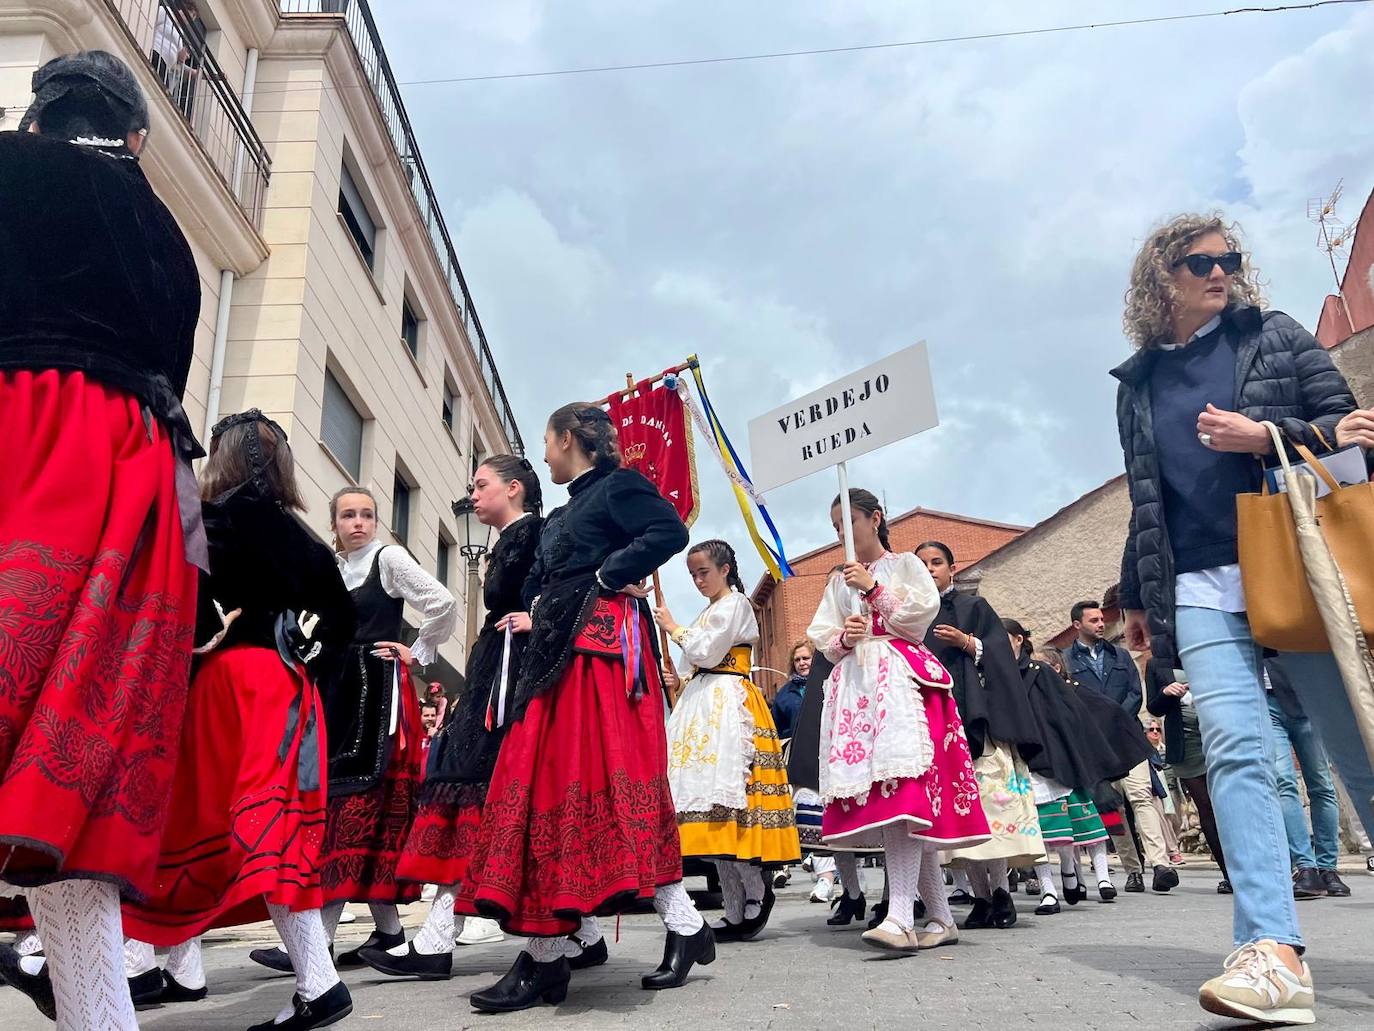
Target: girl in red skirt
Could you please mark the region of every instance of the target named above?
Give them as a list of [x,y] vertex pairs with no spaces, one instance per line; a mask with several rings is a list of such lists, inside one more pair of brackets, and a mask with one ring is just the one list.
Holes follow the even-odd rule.
[[714,938],[683,888],[679,836],[668,780],[663,696],[652,628],[640,581],[688,544],[688,534],[672,505],[639,472],[621,468],[615,433],[606,412],[591,404],[572,404],[552,414],[545,435],[545,457],[554,483],[569,484],[570,501],[548,516],[524,596],[533,624],[508,714],[510,722],[484,807],[481,828],[456,908],[495,917],[506,931],[531,938],[509,972],[497,984],[470,997],[477,1010],[509,1011],[564,999],[570,977],[566,935],[579,930],[585,917],[651,898],[668,931],[663,963],[641,981],[646,989],[671,988],[683,983],[692,965],[714,960]]
[[[177,946],[210,929],[272,918],[298,971],[296,997],[276,1027],[289,1031],[322,1026],[349,1013],[352,999],[333,971],[321,918],[320,851],[325,819],[323,714],[316,675],[332,676],[354,632],[353,605],[330,552],[292,514],[303,508],[286,434],[255,408],[221,421],[213,431],[209,460],[201,477],[211,570],[202,580],[197,622],[198,666],[191,690],[171,808],[175,816],[163,836],[157,880],[148,901],[124,906],[126,933],[149,946]],[[168,988],[194,990],[202,986],[170,979]]]
[[530,620],[521,597],[524,583],[533,565],[542,526],[542,494],[539,480],[528,460],[510,454],[486,458],[475,474],[469,498],[478,520],[500,532],[488,557],[482,594],[487,617],[469,656],[465,690],[431,744],[417,816],[408,836],[397,874],[407,880],[439,886],[425,922],[413,942],[388,949],[366,947],[358,951],[364,962],[382,973],[433,980],[451,977],[455,934],[454,905],[459,884],[467,879],[470,856],[480,827],[483,805],[504,734],[505,705],[529,638]]
[[198,563],[206,561],[191,459],[201,453],[181,405],[200,307],[199,277],[190,248],[170,212],[157,199],[137,163],[149,125],[143,93],[128,66],[103,51],[57,57],[33,75],[34,100],[17,133],[0,133],[0,437],[7,449],[0,473],[0,894],[24,887],[49,963],[39,971],[34,957],[0,965],[0,975],[28,994],[62,1028],[128,1031],[137,1027],[124,970],[119,898],[144,899],[154,888],[159,842],[167,816],[188,685]]

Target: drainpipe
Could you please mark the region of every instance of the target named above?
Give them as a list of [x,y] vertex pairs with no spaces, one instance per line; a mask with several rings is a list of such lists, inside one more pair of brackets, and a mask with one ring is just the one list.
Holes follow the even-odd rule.
[[[224,367],[235,274],[232,269],[221,269],[220,281],[211,360],[210,377],[206,401],[206,414],[202,440],[207,449],[213,427],[219,419]],[[246,115],[251,117],[259,52],[257,48],[248,48],[246,58],[244,85],[241,103]],[[232,180],[236,190],[242,174],[243,154],[241,148],[236,160]]]

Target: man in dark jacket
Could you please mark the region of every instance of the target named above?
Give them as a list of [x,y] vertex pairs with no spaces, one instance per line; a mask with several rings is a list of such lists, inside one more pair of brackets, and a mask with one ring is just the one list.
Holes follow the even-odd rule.
[[806,682],[812,666],[812,648],[808,641],[803,640],[794,644],[791,655],[792,674],[778,692],[772,704],[772,713],[779,739],[786,740],[793,736],[805,693]]
[[[1095,690],[1119,704],[1134,718],[1139,718],[1143,695],[1139,672],[1129,652],[1106,639],[1106,623],[1101,604],[1096,601],[1084,601],[1073,605],[1071,618],[1077,637],[1064,656],[1070,678],[1082,688]],[[1128,800],[1135,818],[1134,825],[1146,860],[1153,869],[1152,888],[1157,892],[1166,892],[1179,883],[1178,875],[1169,862],[1163,825],[1154,801],[1149,764],[1146,760],[1114,785]],[[1145,888],[1142,873],[1131,870],[1128,862],[1126,892],[1143,892]]]

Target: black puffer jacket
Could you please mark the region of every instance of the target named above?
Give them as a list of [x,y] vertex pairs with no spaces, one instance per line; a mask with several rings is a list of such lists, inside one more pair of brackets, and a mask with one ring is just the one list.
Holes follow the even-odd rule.
[[[1301,442],[1321,453],[1335,447],[1335,424],[1357,404],[1344,378],[1316,339],[1285,313],[1236,305],[1223,314],[1223,332],[1236,336],[1238,412],[1256,421],[1274,421],[1288,441]],[[1147,610],[1155,659],[1178,666],[1174,629],[1174,562],[1166,528],[1152,419],[1150,379],[1158,351],[1145,347],[1111,373],[1119,381],[1117,417],[1133,511],[1122,561],[1120,596],[1122,608]]]

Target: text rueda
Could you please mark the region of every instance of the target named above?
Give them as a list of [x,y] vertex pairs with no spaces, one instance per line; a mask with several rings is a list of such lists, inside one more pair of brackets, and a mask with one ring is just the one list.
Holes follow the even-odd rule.
[[749,422],[753,482],[762,492],[847,461],[901,439],[936,427],[939,423],[926,343],[921,341]]

